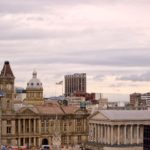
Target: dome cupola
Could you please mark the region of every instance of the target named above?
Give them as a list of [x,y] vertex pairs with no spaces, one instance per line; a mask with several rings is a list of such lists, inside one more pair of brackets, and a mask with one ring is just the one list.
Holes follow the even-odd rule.
[[43,87],[41,82],[37,77],[37,73],[38,72],[34,71],[33,72],[32,76],[33,74],[32,80],[31,78],[27,84],[26,93],[26,99],[24,101],[25,103],[35,105],[40,105],[44,103],[43,96]]
[[37,72],[35,71],[33,71],[33,76],[31,80],[27,83],[27,89],[43,89],[41,81],[37,78]]

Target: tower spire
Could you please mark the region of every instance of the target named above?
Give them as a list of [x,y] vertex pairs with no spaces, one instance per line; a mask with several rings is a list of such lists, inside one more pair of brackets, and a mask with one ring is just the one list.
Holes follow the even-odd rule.
[[9,61],[5,61],[4,64],[3,68],[1,72],[0,77],[5,78],[10,78],[14,79],[15,78],[12,71],[10,66]]

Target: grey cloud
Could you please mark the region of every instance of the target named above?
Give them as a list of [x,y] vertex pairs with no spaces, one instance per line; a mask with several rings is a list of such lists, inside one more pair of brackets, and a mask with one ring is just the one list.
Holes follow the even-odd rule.
[[111,5],[126,4],[130,4],[137,5],[137,4],[141,5],[145,4],[145,6],[149,5],[150,3],[150,1],[148,0],[133,0],[135,1],[127,0],[93,0],[79,0],[81,1],[73,0],[54,0],[56,1],[50,0],[29,0],[31,1],[23,0],[11,0],[13,1],[7,0],[1,0],[0,3],[0,13],[29,13],[38,12],[44,10],[49,6],[50,8],[51,6],[55,7],[55,5],[62,5],[60,6],[66,5],[64,6],[68,5],[70,8],[70,6],[81,5],[101,5],[99,6],[107,5]]
[[125,84],[123,83],[114,83],[116,84],[112,84],[109,86],[113,88],[114,86],[114,88],[119,87],[125,86]]
[[130,81],[136,82],[137,81],[150,81],[150,72],[147,72],[142,74],[137,75],[139,74],[134,74],[126,76],[122,76],[115,79],[119,80]]
[[93,80],[98,81],[103,81],[105,76],[106,75],[100,74],[95,76],[94,75]]
[[98,66],[105,66],[132,67],[149,67],[150,65],[150,53],[149,49],[133,49],[135,50],[128,49],[124,50],[120,49],[116,50],[115,49],[107,50],[89,50],[77,52],[74,52],[77,50],[73,49],[72,48],[72,52],[67,52],[69,51],[69,47],[65,50],[57,51],[57,50],[52,52],[49,50],[38,51],[39,47],[36,51],[36,47],[34,51],[30,52],[30,48],[25,53],[24,49],[17,53],[15,53],[15,49],[12,54],[11,52],[9,57],[8,52],[10,52],[10,46],[7,51],[5,48],[5,52],[2,52],[2,56],[8,55],[8,58],[14,59],[12,58],[16,56],[18,57],[13,60],[15,63],[24,64],[63,64],[61,65],[70,64],[71,64],[91,65],[91,67],[95,65]]

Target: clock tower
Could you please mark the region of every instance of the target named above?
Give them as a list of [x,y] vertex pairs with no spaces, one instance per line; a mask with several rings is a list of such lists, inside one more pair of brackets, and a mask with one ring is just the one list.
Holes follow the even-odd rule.
[[14,82],[15,78],[12,71],[10,66],[9,61],[5,61],[4,64],[3,68],[0,74],[0,90],[3,91],[5,96],[4,95],[4,99],[3,97],[1,103],[2,107],[2,111],[4,112],[9,111],[11,111],[13,107],[14,91]]

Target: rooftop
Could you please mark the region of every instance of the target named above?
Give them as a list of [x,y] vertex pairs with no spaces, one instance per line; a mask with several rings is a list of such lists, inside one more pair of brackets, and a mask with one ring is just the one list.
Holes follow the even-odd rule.
[[4,64],[3,68],[1,72],[0,77],[13,78],[14,78],[14,76],[10,66],[9,61],[5,61]]
[[93,120],[95,115],[96,117],[96,119],[100,119],[102,115],[105,117],[107,118],[105,119],[114,120],[150,120],[150,111],[146,110],[100,110],[97,114],[93,115],[92,119],[93,117]]

